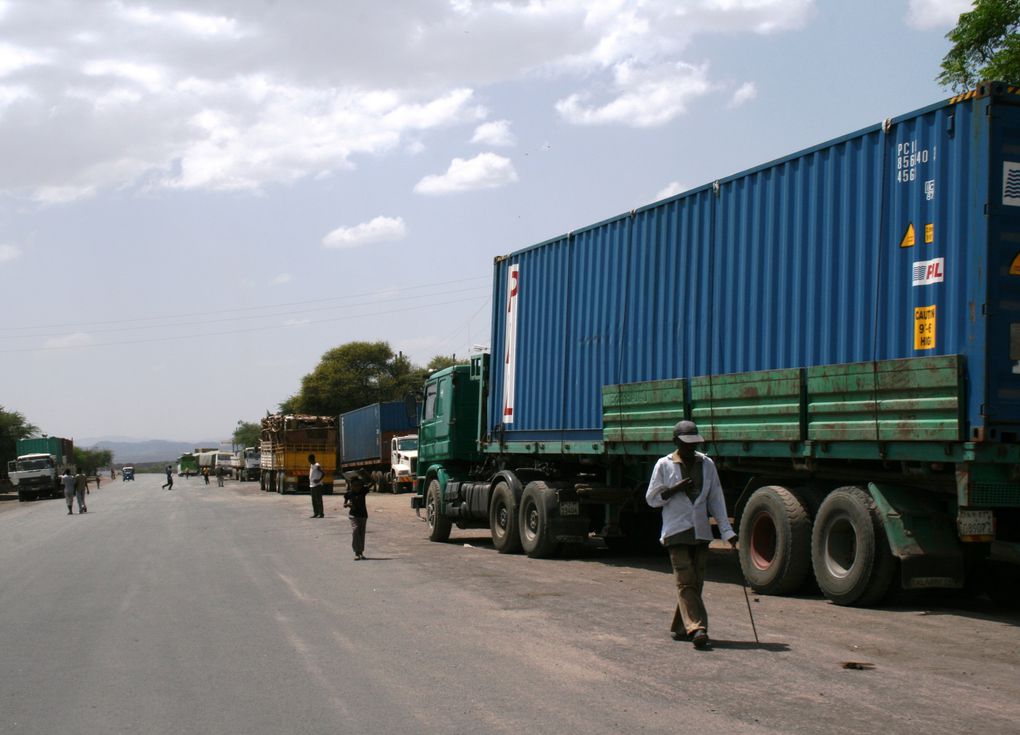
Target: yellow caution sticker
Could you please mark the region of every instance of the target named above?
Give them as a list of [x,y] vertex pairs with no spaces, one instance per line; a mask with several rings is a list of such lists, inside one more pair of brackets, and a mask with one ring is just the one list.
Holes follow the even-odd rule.
[[915,307],[914,312],[914,349],[919,351],[934,349],[936,345],[936,305]]
[[901,248],[913,247],[915,244],[915,230],[912,222],[908,227],[900,243]]
[[1020,253],[1018,253],[1013,260],[1009,270],[1009,275],[1020,275]]
[[934,241],[934,225],[930,223],[925,225],[924,232],[924,239],[926,244],[932,244]]

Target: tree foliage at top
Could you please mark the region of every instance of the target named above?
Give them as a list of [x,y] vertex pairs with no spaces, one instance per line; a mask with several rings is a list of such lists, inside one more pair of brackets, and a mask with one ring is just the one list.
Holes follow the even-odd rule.
[[258,447],[261,435],[261,424],[252,422],[238,421],[235,429],[233,433],[233,443],[240,448],[253,447]]
[[412,364],[406,356],[395,354],[387,342],[351,342],[327,351],[314,370],[302,379],[300,391],[280,404],[280,410],[285,413],[299,413],[334,416],[372,403],[402,400],[408,392],[419,390],[426,374],[425,370]]
[[975,0],[972,11],[960,15],[957,26],[946,36],[954,44],[941,63],[942,72],[936,80],[945,87],[958,91],[969,90],[982,80],[995,80],[1020,85],[1020,0]]
[[87,474],[94,474],[100,469],[112,466],[113,460],[113,454],[111,450],[91,449],[84,449],[76,447],[73,449],[74,455],[74,463],[77,469]]
[[0,462],[0,472],[6,472],[7,462],[16,458],[16,440],[33,437],[39,434],[39,428],[28,422],[22,413],[15,411],[8,411],[0,405]]

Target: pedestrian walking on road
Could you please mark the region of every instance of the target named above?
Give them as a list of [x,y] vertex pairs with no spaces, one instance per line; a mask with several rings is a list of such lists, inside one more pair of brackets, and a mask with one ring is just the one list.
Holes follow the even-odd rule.
[[309,472],[309,488],[311,497],[313,512],[312,518],[324,518],[324,514],[322,494],[322,480],[325,474],[317,460],[314,454],[308,454],[308,461],[310,465]]
[[204,479],[205,485],[209,485],[209,468],[207,467],[203,467],[202,470],[202,474]]
[[75,496],[75,477],[72,476],[69,469],[65,469],[63,476],[61,478],[61,482],[63,487],[65,499],[68,511],[68,515],[73,515],[73,504]]
[[98,468],[95,475],[95,479],[96,485],[98,490],[100,486],[100,474]]
[[79,470],[74,477],[74,489],[78,504],[79,514],[88,512],[85,502],[85,496],[87,489],[87,478],[83,472]]
[[224,470],[222,466],[217,466],[216,470],[216,474],[218,487],[224,487]]
[[164,485],[160,486],[168,490],[172,490],[173,484],[173,474],[171,465],[168,464],[165,469],[166,479],[167,477],[167,481]]
[[349,509],[349,518],[352,530],[352,548],[355,555],[354,560],[364,560],[365,537],[368,517],[366,503],[366,498],[368,491],[368,485],[359,473],[351,471],[344,473],[347,486],[347,490],[344,495],[344,507]]
[[678,603],[673,616],[670,633],[675,640],[691,640],[697,649],[709,647],[708,616],[702,598],[702,594],[712,532],[708,515],[714,517],[723,539],[736,546],[737,536],[730,525],[721,485],[715,465],[710,458],[695,449],[704,442],[694,422],[684,420],[675,425],[673,435],[676,451],[658,460],[653,470],[646,494],[647,504],[662,509],[662,529],[660,541],[668,549],[675,577]]

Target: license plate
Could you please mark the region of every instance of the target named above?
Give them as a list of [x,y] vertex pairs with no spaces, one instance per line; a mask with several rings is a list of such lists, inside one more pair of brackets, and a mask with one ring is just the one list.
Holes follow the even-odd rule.
[[989,510],[960,510],[958,514],[958,530],[961,540],[978,541],[993,540],[994,536],[994,519],[993,512]]
[[577,501],[562,501],[559,505],[560,516],[575,516],[579,515],[580,509],[580,503]]

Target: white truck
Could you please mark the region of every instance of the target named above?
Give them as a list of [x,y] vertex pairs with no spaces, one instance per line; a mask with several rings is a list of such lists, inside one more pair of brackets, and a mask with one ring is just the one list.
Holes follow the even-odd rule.
[[391,439],[391,466],[388,479],[391,492],[412,491],[417,469],[418,443],[418,434],[413,434],[401,436],[396,436]]
[[58,437],[43,437],[37,438],[19,439],[16,444],[17,458],[8,463],[8,473],[11,484],[15,487],[20,502],[24,502],[42,497],[59,497],[63,494],[59,477],[67,470],[75,472],[72,440]]

